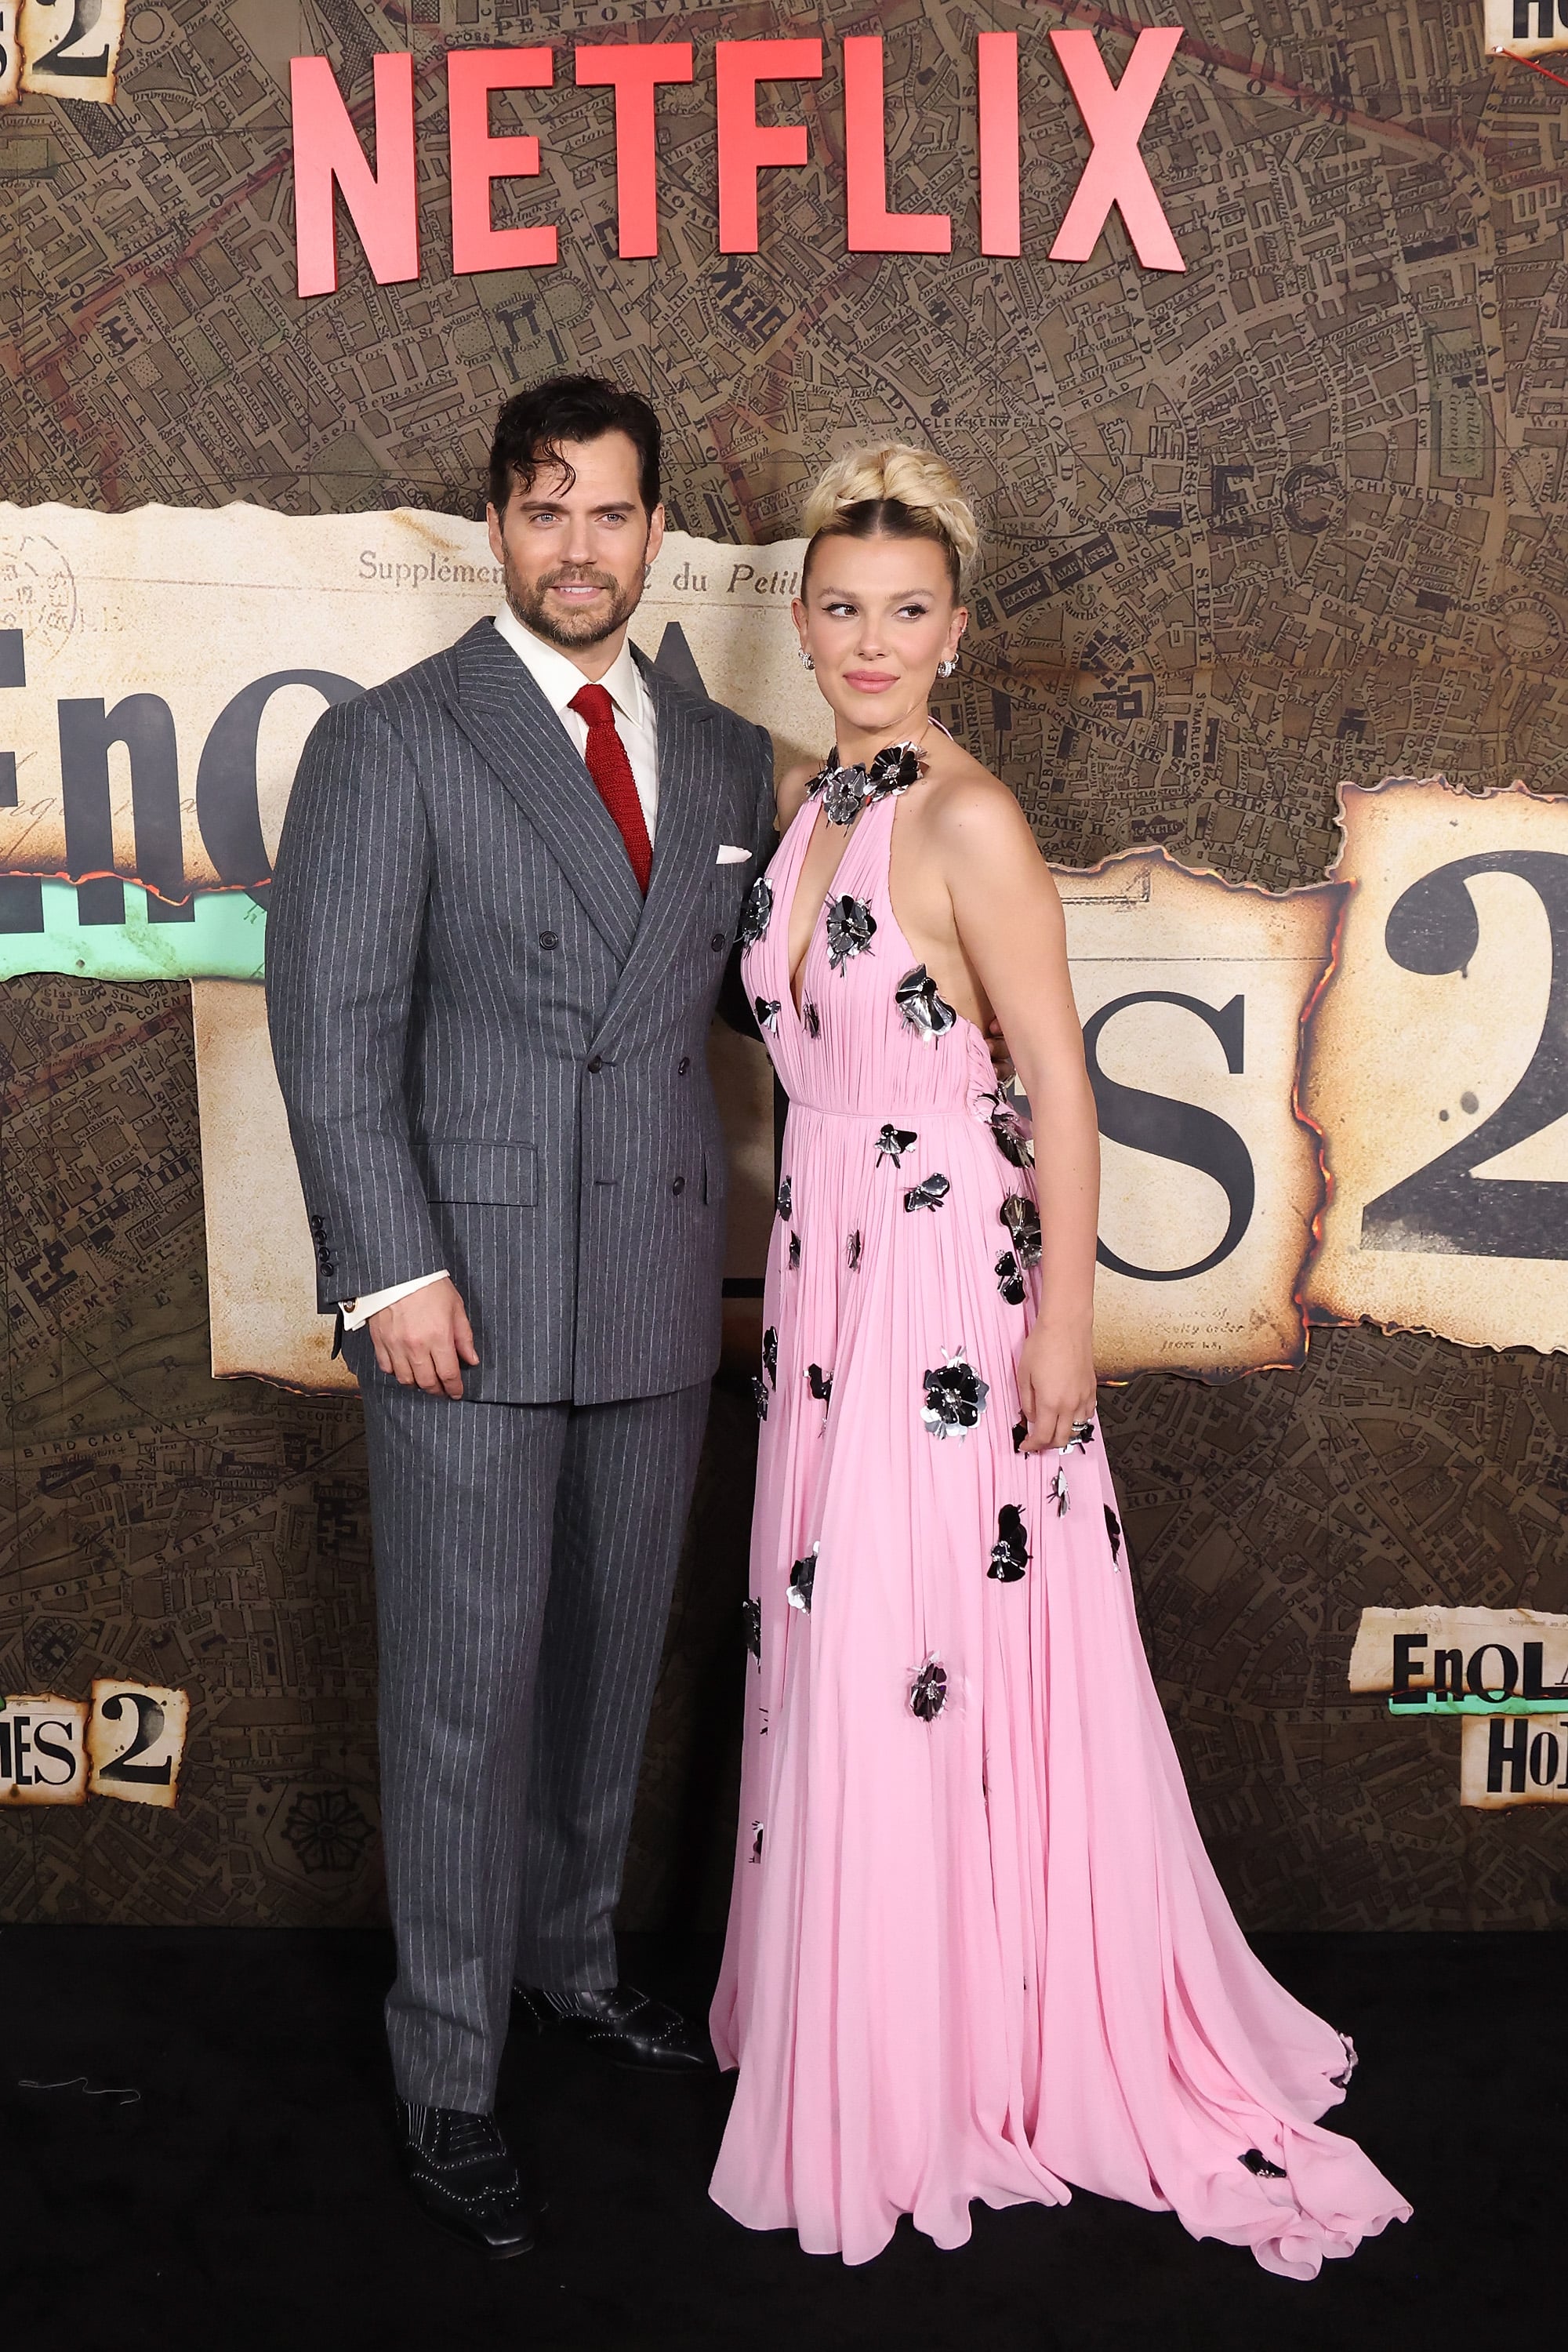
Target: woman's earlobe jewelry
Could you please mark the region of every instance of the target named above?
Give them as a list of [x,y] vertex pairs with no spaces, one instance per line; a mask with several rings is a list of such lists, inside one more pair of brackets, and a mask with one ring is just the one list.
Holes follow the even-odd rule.
[[952,676],[958,667],[956,656],[950,656],[940,661],[937,667],[937,675],[943,677]]
[[798,656],[802,667],[808,672],[813,671],[815,667],[813,657],[808,650],[801,646]]

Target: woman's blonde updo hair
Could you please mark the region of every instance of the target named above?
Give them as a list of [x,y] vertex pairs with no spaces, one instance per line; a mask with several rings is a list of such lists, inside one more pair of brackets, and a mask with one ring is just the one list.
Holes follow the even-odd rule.
[[806,498],[803,520],[808,543],[803,568],[803,586],[819,540],[825,536],[921,538],[938,543],[945,551],[955,596],[961,595],[979,549],[979,533],[974,514],[952,467],[936,452],[907,445],[891,444],[851,450],[839,457],[820,476]]

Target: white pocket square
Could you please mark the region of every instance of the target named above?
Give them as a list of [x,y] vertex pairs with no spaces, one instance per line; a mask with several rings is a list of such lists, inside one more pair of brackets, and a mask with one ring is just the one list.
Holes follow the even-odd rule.
[[748,849],[734,845],[721,844],[718,848],[716,863],[720,865],[729,865],[748,862],[752,855]]

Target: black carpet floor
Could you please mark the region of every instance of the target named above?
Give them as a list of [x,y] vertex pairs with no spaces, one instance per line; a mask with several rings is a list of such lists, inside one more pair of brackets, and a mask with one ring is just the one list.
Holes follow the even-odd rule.
[[[512,2037],[499,2105],[552,2192],[548,2240],[530,2258],[489,2267],[428,2228],[405,2202],[390,2144],[379,2001],[389,1974],[389,1943],[369,1933],[19,1927],[0,1936],[0,2342],[77,2352],[340,2352],[554,2347],[745,2347],[745,2351],[1084,2352],[1149,2345],[1163,2352],[1359,2352],[1362,2347],[1500,2347],[1521,2322],[1548,2326],[1559,2305],[1567,2057],[1562,1936],[1299,1936],[1258,1939],[1269,1968],[1357,2041],[1363,2062],[1341,2121],[1413,2200],[1416,2216],[1303,2286],[1264,2275],[1244,2252],[1189,2240],[1175,2221],[1079,2194],[1066,2210],[976,2208],[972,2242],[942,2254],[904,2223],[883,2257],[858,2270],[801,2253],[792,2235],[743,2232],[704,2193],[730,2096],[727,2082],[667,2084],[613,2072],[567,2045]],[[700,2009],[717,1960],[710,1943],[628,1938],[622,1961],[634,1981]]]

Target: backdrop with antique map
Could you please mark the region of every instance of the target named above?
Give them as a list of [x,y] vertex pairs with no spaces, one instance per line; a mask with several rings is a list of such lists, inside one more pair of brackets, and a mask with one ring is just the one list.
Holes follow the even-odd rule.
[[[351,0],[132,7],[114,108],[28,100],[0,122],[1,492],[20,505],[254,502],[297,514],[417,504],[471,513],[496,402],[514,383],[563,364],[613,371],[649,392],[668,421],[672,517],[699,536],[766,541],[794,534],[801,481],[827,450],[875,432],[929,438],[953,458],[984,509],[990,552],[947,719],[1015,784],[1051,857],[1079,866],[1137,840],[1270,888],[1317,880],[1329,860],[1335,782],[1397,773],[1564,789],[1563,389],[1568,374],[1561,121],[1549,84],[1482,58],[1479,7],[1183,5],[1185,38],[1142,142],[1188,272],[1142,273],[1113,220],[1089,266],[1044,260],[1087,147],[1044,37],[1048,24],[1097,25],[1115,72],[1138,19],[1095,7],[735,11]],[[0,1839],[0,1912],[8,1916],[353,1920],[377,1906],[369,1535],[353,1407],[209,1378],[190,1010],[185,988],[34,979],[4,989],[3,1209],[9,1281],[5,1552],[0,1556],[0,1687],[84,1691],[95,1673],[188,1686],[193,1729],[178,1811],[13,1812]],[[1366,1604],[1566,1605],[1557,1523],[1568,1492],[1568,1373],[1562,1360],[1353,1330],[1318,1334],[1304,1369],[1217,1387],[1144,1378],[1107,1402],[1150,1646],[1216,1863],[1249,1926],[1528,1925],[1557,1920],[1568,1889],[1556,1813],[1459,1811],[1448,1741],[1347,1692],[1350,1638]],[[656,263],[615,258],[612,116],[602,90],[530,93],[543,177],[498,194],[498,218],[563,223],[552,269],[455,280],[445,267],[444,51],[453,44],[598,37],[662,21],[698,46],[698,80],[661,98],[664,252]],[[648,1759],[626,1904],[630,1923],[715,1916],[727,1863],[722,1796],[737,1690],[750,1403],[721,1387]],[[340,292],[302,307],[294,295],[286,61],[318,51],[363,102],[376,49],[412,46],[420,117],[424,281],[377,289],[348,235]],[[816,160],[764,189],[762,254],[715,253],[710,41],[805,30],[826,37],[826,79],[781,93]],[[886,34],[896,203],[954,215],[951,257],[845,254],[837,37]],[[973,34],[987,26],[1023,34],[1024,258],[983,261],[973,249]]]

